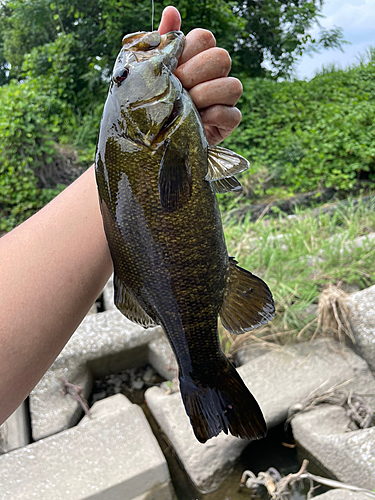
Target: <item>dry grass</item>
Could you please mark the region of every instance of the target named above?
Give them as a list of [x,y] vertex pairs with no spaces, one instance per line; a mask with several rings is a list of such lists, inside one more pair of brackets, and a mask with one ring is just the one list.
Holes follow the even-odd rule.
[[317,326],[312,339],[319,331],[323,335],[333,337],[341,343],[344,343],[348,337],[354,344],[355,340],[350,322],[350,310],[347,304],[349,297],[339,286],[328,284],[323,290],[319,298],[317,320]]
[[222,349],[229,358],[236,356],[239,351],[249,350],[256,348],[266,348],[272,350],[279,350],[289,341],[291,333],[295,332],[286,331],[278,332],[275,326],[271,323],[268,324],[261,327],[256,330],[247,332],[239,335],[232,334],[225,330],[223,326],[219,323],[219,334],[221,341],[221,345]]
[[285,428],[296,414],[309,411],[323,405],[329,405],[340,406],[345,408],[348,419],[348,430],[366,429],[375,425],[375,415],[374,411],[367,402],[361,395],[356,394],[351,390],[344,390],[342,389],[354,380],[350,379],[345,382],[335,385],[324,391],[324,387],[326,382],[310,393],[303,402],[297,404],[289,408],[288,413],[288,417],[285,423]]

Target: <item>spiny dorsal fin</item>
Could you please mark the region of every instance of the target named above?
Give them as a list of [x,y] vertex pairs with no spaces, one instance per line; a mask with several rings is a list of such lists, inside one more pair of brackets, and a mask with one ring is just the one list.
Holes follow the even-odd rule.
[[213,188],[217,193],[221,193],[229,191],[237,191],[241,189],[241,184],[233,176],[249,168],[249,162],[241,156],[225,148],[217,146],[208,146],[208,172],[206,176],[206,180],[210,181]]
[[159,174],[159,194],[161,205],[165,211],[172,211],[183,205],[190,197],[192,188],[191,170],[189,150],[186,150],[185,152],[171,146],[170,141],[166,141],[166,148],[160,165]]
[[230,262],[224,299],[219,313],[222,324],[229,332],[236,334],[244,333],[260,326],[273,319],[275,308],[271,292],[265,282],[258,277],[238,266],[236,260],[230,256]]
[[130,320],[140,325],[145,328],[153,327],[157,325],[152,319],[142,308],[131,293],[121,281],[115,273],[114,276],[114,299],[116,307]]

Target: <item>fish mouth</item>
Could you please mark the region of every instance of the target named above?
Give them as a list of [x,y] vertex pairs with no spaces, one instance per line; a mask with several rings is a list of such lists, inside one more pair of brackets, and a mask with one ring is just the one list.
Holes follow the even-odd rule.
[[124,50],[132,52],[138,56],[147,56],[147,52],[157,49],[164,52],[166,57],[178,59],[182,53],[185,43],[185,37],[182,31],[171,31],[161,36],[157,30],[152,32],[139,32],[127,35],[122,39],[122,45]]
[[130,110],[134,110],[144,106],[144,105],[151,104],[155,102],[159,102],[160,101],[165,99],[163,98],[168,98],[168,97],[171,93],[171,87],[170,83],[169,83],[165,90],[161,93],[157,95],[153,96],[148,99],[142,101],[138,101],[129,105]]
[[141,32],[132,33],[124,36],[122,40],[122,45],[124,49],[134,51],[147,51],[156,48],[160,45],[161,41],[161,36],[158,31],[148,32],[141,31]]
[[159,46],[159,50],[160,48],[162,49],[171,43],[176,41],[177,39],[180,40],[180,45],[181,43],[182,47],[176,50],[181,52],[177,56],[177,58],[179,58],[184,48],[185,42],[185,37],[182,31],[180,31],[174,30],[176,31],[171,31],[163,35],[161,35],[161,41]]
[[[182,86],[178,79],[173,75],[185,45],[185,35],[179,31],[171,31],[162,36],[157,32],[141,32],[128,35],[123,39],[123,46],[120,54],[124,60],[130,61],[130,76],[135,75],[126,98],[126,105],[122,111],[133,116],[128,119],[124,116],[125,121],[128,121],[128,137],[139,146],[150,148],[158,147],[158,143],[164,139],[167,132],[179,122],[178,117],[183,107],[182,100]],[[140,72],[135,71],[139,62]],[[143,65],[148,59],[151,63]],[[137,78],[141,80],[137,86]],[[124,64],[122,60],[117,65]]]
[[184,34],[180,31],[171,31],[161,36],[161,40],[160,44],[158,48],[164,55],[164,63],[170,70],[173,74],[177,66],[178,61],[184,49],[186,40]]
[[[125,44],[123,40],[124,47],[130,46],[133,53],[137,61],[153,58],[151,52],[155,50],[159,51],[163,54],[162,61],[162,66],[167,69],[173,74],[178,64],[178,60],[182,53],[185,45],[185,35],[180,31],[171,31],[162,36],[157,32],[145,33],[143,37],[139,37],[139,33],[132,35],[136,39],[132,42],[132,36],[130,35],[124,39],[131,37]],[[163,91],[146,99],[134,102],[129,107],[134,110],[140,107],[158,102],[166,102],[171,101],[172,87],[171,82],[169,82]]]

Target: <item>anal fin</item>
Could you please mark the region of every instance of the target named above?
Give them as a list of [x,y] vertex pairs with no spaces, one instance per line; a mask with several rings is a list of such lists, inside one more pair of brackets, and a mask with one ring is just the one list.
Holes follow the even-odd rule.
[[230,256],[230,262],[224,299],[219,313],[222,324],[229,332],[236,334],[241,334],[256,328],[268,322],[273,318],[275,311],[274,303],[271,292],[265,282],[248,271],[238,266],[236,260]]
[[120,310],[122,314],[132,321],[140,325],[145,328],[153,327],[157,325],[147,313],[143,309],[138,303],[131,292],[130,292],[117,276],[115,272],[114,279],[114,299],[116,307]]

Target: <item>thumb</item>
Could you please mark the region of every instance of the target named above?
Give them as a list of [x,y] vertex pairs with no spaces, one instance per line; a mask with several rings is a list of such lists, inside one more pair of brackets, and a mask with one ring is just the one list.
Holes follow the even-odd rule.
[[161,35],[162,35],[171,31],[176,31],[180,30],[181,23],[181,19],[179,11],[173,6],[169,6],[164,9],[162,14],[162,18],[158,30]]

